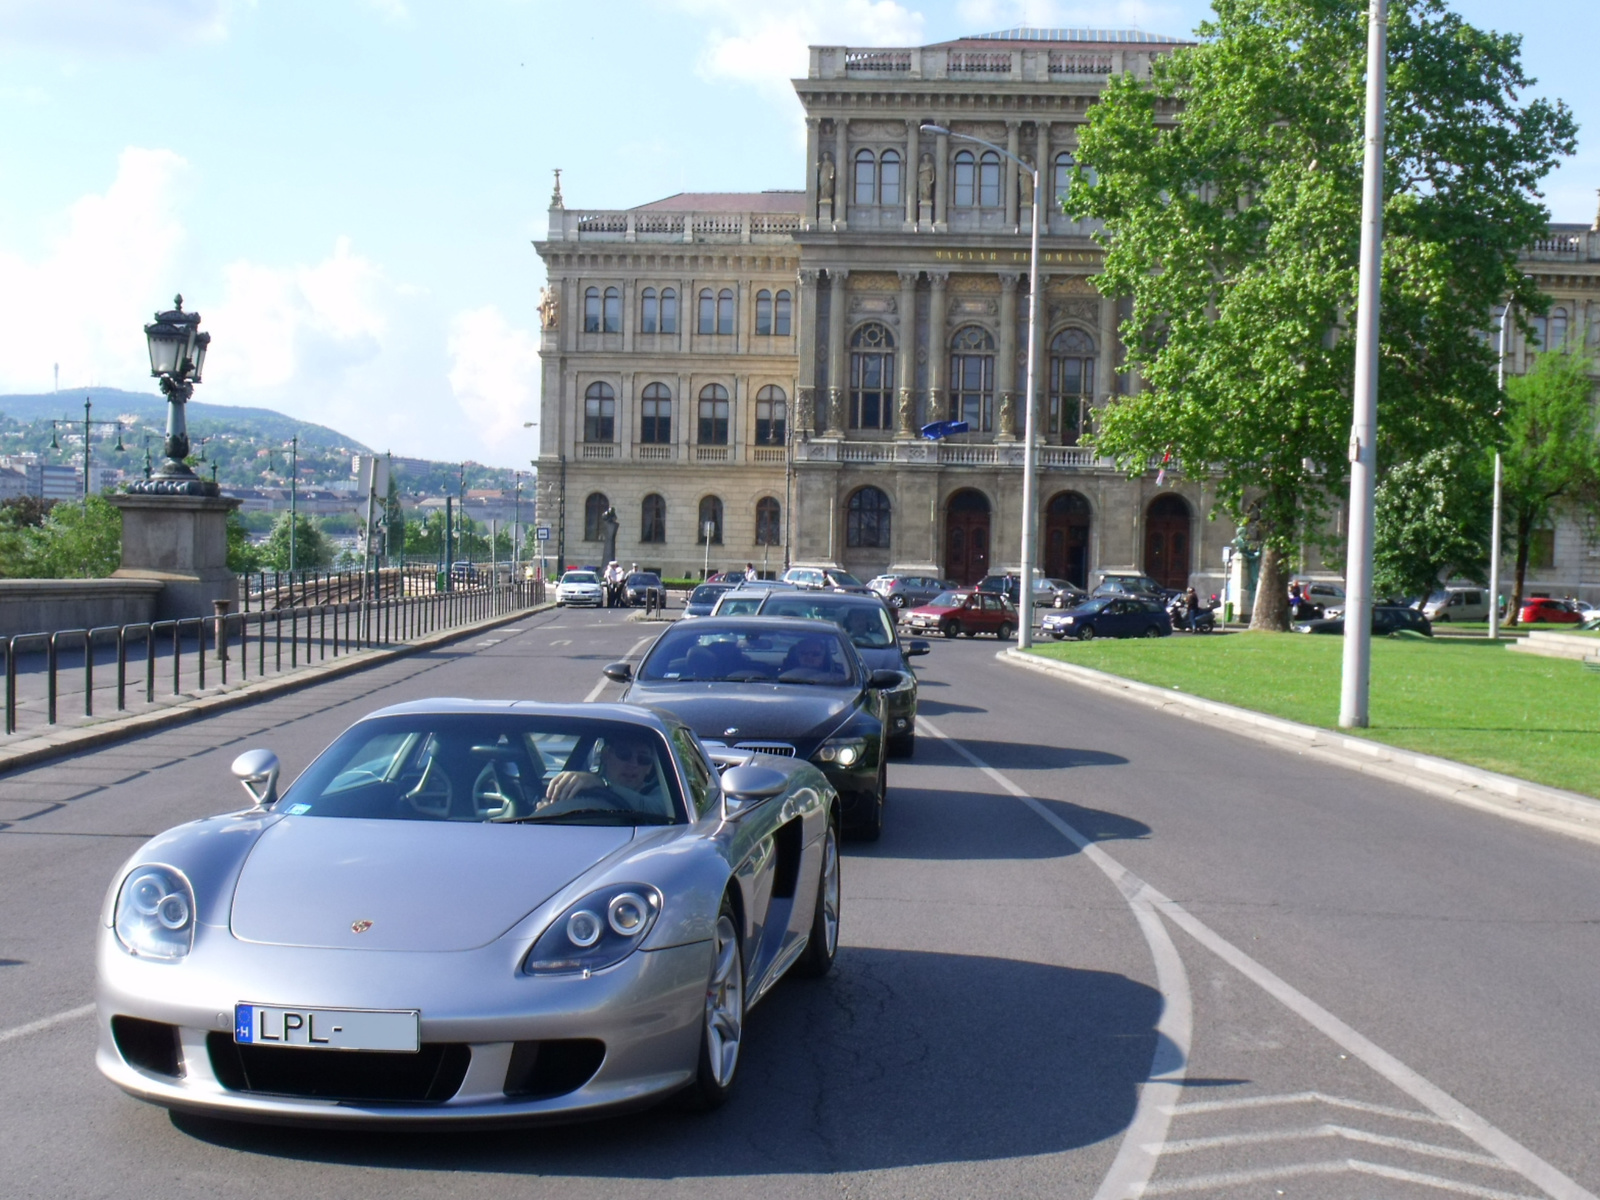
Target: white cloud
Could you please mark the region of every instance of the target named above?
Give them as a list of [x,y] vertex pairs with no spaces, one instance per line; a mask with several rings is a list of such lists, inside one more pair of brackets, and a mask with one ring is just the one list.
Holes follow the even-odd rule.
[[494,305],[458,313],[449,325],[448,351],[451,362],[449,381],[458,404],[482,441],[500,450],[495,461],[506,461],[506,446],[525,445],[530,457],[537,442],[536,432],[523,429],[525,421],[537,421],[540,368],[536,335],[510,325]]
[[227,21],[235,0],[0,0],[0,45],[41,44],[81,51],[107,52],[150,51],[172,48],[174,44],[219,39],[227,34]]

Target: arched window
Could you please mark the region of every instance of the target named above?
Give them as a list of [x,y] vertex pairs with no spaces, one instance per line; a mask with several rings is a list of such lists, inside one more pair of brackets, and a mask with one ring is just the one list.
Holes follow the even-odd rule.
[[992,151],[984,151],[979,162],[979,207],[994,208],[1001,206],[1001,172],[999,155]]
[[732,290],[724,289],[719,292],[717,300],[717,325],[716,332],[720,335],[732,335],[734,331],[734,296]]
[[976,161],[972,151],[962,150],[955,155],[953,162],[953,203],[955,207],[970,208],[976,204]]
[[652,493],[644,498],[641,504],[641,533],[640,542],[645,543],[664,543],[666,539],[666,505],[663,497]]
[[967,421],[973,431],[992,431],[994,403],[994,345],[992,337],[979,326],[966,326],[956,332],[951,341],[950,398],[952,419]]
[[1532,330],[1532,337],[1528,343],[1528,349],[1533,350],[1543,350],[1549,347],[1548,332],[1548,321],[1546,317],[1536,315],[1528,317],[1528,322]]
[[849,499],[847,509],[846,543],[848,548],[889,548],[891,530],[889,497],[877,487],[868,486],[857,490]]
[[756,533],[755,544],[759,546],[775,546],[781,544],[781,506],[775,498],[769,496],[758,500],[756,507]]
[[603,332],[610,333],[618,333],[621,329],[621,302],[619,289],[609,286],[604,293],[604,317]]
[[665,288],[661,290],[660,307],[660,333],[669,334],[677,332],[677,294],[674,288]]
[[585,295],[584,320],[583,330],[587,333],[598,333],[601,329],[601,307],[599,289],[591,287],[586,290]]
[[1549,321],[1550,349],[1558,351],[1564,349],[1567,337],[1568,319],[1567,310],[1563,307],[1556,307],[1551,310]]
[[714,496],[706,496],[700,502],[698,511],[697,544],[706,544],[709,536],[709,544],[720,545],[723,541],[723,508],[721,500]]
[[585,394],[584,419],[584,441],[594,443],[609,443],[615,441],[615,400],[613,390],[609,384],[597,381],[589,385]]
[[895,370],[894,340],[889,331],[882,324],[868,323],[856,330],[851,342],[849,409],[849,424],[852,429],[882,429],[891,427],[893,410],[892,393]]
[[854,161],[854,203],[860,205],[870,205],[876,203],[876,161],[873,152],[863,148],[856,153]]
[[883,152],[880,162],[879,202],[886,206],[899,205],[902,199],[901,188],[902,184],[901,157],[897,151],[890,149]]
[[1071,153],[1063,153],[1057,154],[1054,160],[1053,183],[1055,199],[1058,203],[1065,198],[1070,190],[1073,177],[1074,158]]
[[770,290],[762,289],[756,294],[756,316],[755,333],[759,336],[767,336],[773,334],[773,315],[772,296]]
[[791,293],[787,290],[780,290],[776,296],[773,333],[778,336],[787,336],[791,335],[792,313],[792,302]]
[[644,388],[641,394],[641,444],[663,445],[671,443],[671,390],[667,385],[660,383],[651,383]]
[[653,334],[658,331],[658,299],[656,290],[652,288],[645,288],[641,294],[640,333]]
[[715,297],[712,289],[702,289],[699,294],[698,301],[698,316],[696,332],[700,334],[713,334],[716,330],[716,320]]
[[1047,437],[1067,445],[1076,445],[1081,435],[1084,409],[1094,394],[1096,348],[1094,340],[1087,332],[1071,328],[1060,331],[1051,341],[1050,354],[1047,427]]
[[718,384],[709,384],[701,390],[699,400],[699,443],[703,445],[726,445],[728,441],[729,405],[727,389]]
[[756,401],[756,444],[781,445],[786,443],[786,395],[782,388],[768,384],[759,390]]
[[610,503],[605,494],[596,492],[587,495],[584,511],[584,540],[594,542],[604,541],[603,515],[610,507]]

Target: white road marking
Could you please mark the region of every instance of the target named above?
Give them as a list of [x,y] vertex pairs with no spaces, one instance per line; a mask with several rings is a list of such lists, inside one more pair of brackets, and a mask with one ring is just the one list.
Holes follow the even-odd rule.
[[[1036,799],[922,717],[917,718],[929,733],[946,743],[1044,819],[1112,879],[1138,915],[1141,902],[1149,906],[1353,1056],[1516,1172],[1557,1200],[1600,1200],[1592,1193],[1362,1035],[1131,872]],[[1151,945],[1165,1007],[1157,1031],[1171,1039],[1170,1046],[1159,1036],[1149,1084],[1141,1089],[1138,1107],[1112,1167],[1095,1200],[1117,1200],[1168,1191],[1174,1185],[1148,1186],[1172,1114],[1154,1110],[1172,1107],[1181,1084],[1181,1068],[1175,1085],[1161,1077],[1171,1070],[1163,1053],[1173,1048],[1187,1056],[1192,1008],[1186,975],[1181,963],[1164,973],[1162,958],[1171,941],[1160,953]],[[1182,1007],[1182,1040],[1168,1033],[1168,1019]],[[1497,1198],[1508,1195],[1450,1182],[1463,1193]],[[1174,975],[1181,992],[1168,993],[1168,974]],[[1332,1165],[1332,1169],[1362,1169],[1352,1163]],[[1151,935],[1142,916],[1140,926],[1149,942]],[[1128,1149],[1137,1139],[1137,1155]]]
[[[602,676],[602,678],[584,699],[584,703],[594,702],[607,687],[613,684],[613,681]],[[630,649],[621,661],[628,661],[648,642],[654,640],[656,634],[651,634],[638,640]]]
[[475,648],[482,648],[492,646],[500,643],[504,639],[496,638],[488,639],[475,643]]
[[526,631],[518,628],[516,629],[508,629],[502,630],[507,636],[521,634]]
[[1238,1146],[1271,1144],[1277,1142],[1337,1138],[1404,1151],[1428,1157],[1460,1162],[1502,1170],[1512,1169],[1494,1157],[1417,1141],[1379,1134],[1333,1123],[1296,1129],[1270,1130],[1185,1139],[1170,1140],[1165,1144],[1164,1153],[1171,1154]]
[[572,639],[558,639],[551,642],[551,647],[558,647],[572,645]]
[[90,1003],[18,1026],[0,1032],[0,1044],[46,1030],[61,1024],[90,1015],[95,1011],[95,1005]]
[[1539,1200],[1534,1197],[1471,1185],[1454,1180],[1353,1159],[1339,1161],[1312,1163],[1220,1173],[1151,1185],[1142,1194],[1146,1196],[1171,1195],[1190,1191],[1223,1190],[1236,1193],[1242,1187],[1310,1176],[1351,1173],[1371,1175],[1435,1188],[1455,1194],[1475,1197],[1481,1200]]
[[1196,1115],[1244,1109],[1272,1107],[1293,1104],[1317,1103],[1385,1117],[1439,1125],[1450,1124],[1429,1114],[1328,1095],[1312,1091],[1274,1096],[1258,1096],[1224,1100],[1183,1103],[1174,1108],[1174,1116]]

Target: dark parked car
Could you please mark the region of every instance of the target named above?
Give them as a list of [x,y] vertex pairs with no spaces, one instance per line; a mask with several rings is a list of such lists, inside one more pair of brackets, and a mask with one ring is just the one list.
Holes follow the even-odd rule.
[[940,593],[956,587],[955,583],[932,576],[901,574],[886,574],[869,581],[868,587],[893,608],[899,610],[916,607],[927,603]]
[[[1372,609],[1372,635],[1383,636],[1406,631],[1432,636],[1432,624],[1422,612],[1409,606],[1395,605],[1378,605]],[[1345,630],[1345,622],[1342,616],[1295,623],[1292,628],[1295,632],[1304,633],[1342,635]]]
[[1157,637],[1170,635],[1173,630],[1169,612],[1161,601],[1140,596],[1114,594],[1094,597],[1075,607],[1046,613],[1041,623],[1042,632],[1057,640],[1069,638],[1088,640],[1098,637]]
[[652,604],[657,607],[665,607],[666,592],[659,574],[644,572],[636,572],[627,577],[624,584],[623,599],[624,606],[644,606]]
[[768,592],[757,609],[758,616],[817,619],[833,622],[846,632],[864,664],[871,670],[894,670],[902,672],[902,683],[884,692],[888,752],[893,757],[910,757],[914,754],[918,685],[908,657],[928,654],[930,645],[922,639],[913,639],[903,646],[896,632],[894,619],[880,598],[837,593],[790,590]]
[[1133,572],[1103,572],[1098,577],[1097,583],[1091,594],[1095,596],[1116,595],[1142,596],[1157,599],[1166,599],[1173,593],[1147,575]]
[[655,706],[675,714],[715,751],[718,744],[808,760],[818,766],[840,795],[844,831],[869,841],[881,834],[887,780],[884,738],[885,693],[903,682],[899,670],[870,671],[840,628],[821,621],[762,617],[707,617],[687,626],[679,622],[660,636],[635,673],[627,662],[605,667],[606,677],[629,684],[623,702]]
[[686,604],[683,616],[689,618],[709,616],[721,596],[738,585],[730,583],[706,583],[695,588],[691,593]]
[[913,631],[940,632],[946,639],[964,635],[970,638],[978,633],[993,633],[1001,640],[1008,640],[1017,627],[1017,612],[1011,601],[1000,595],[968,589],[943,592],[929,603],[912,610],[903,621]]
[[[1069,581],[1039,576],[1035,578],[1033,600],[1034,606],[1041,609],[1069,607],[1088,597],[1084,591]],[[1011,574],[985,576],[976,586],[979,591],[1003,595],[1015,605],[1020,604],[1021,596],[1020,576]]]

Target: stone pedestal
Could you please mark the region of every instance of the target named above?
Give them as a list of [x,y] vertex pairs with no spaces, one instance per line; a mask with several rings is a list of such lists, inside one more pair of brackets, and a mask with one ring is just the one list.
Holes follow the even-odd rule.
[[237,579],[227,566],[226,518],[242,501],[220,497],[117,494],[107,498],[122,514],[122,565],[112,578],[155,580],[164,585],[156,606],[156,619],[164,620],[214,615],[214,601],[235,599]]

